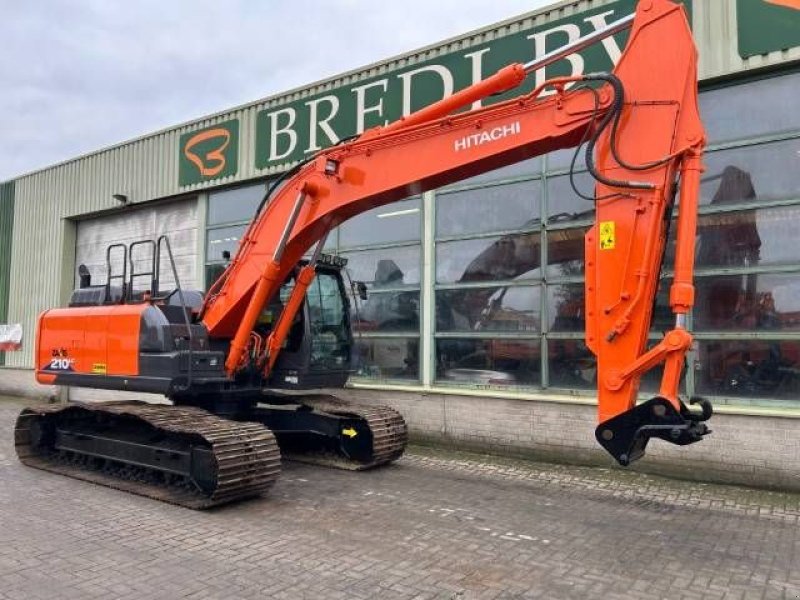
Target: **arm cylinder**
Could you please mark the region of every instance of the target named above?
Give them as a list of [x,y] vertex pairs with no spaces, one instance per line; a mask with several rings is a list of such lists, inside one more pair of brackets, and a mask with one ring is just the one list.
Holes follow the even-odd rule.
[[679,316],[684,315],[689,312],[694,303],[694,288],[693,281],[699,188],[700,184],[700,175],[702,171],[701,154],[695,151],[688,154],[681,165],[681,181],[680,198],[676,240],[675,274],[670,293],[670,304],[674,313]]
[[[521,84],[526,77],[526,73],[520,64],[515,63],[505,67],[493,75],[465,89],[398,120],[384,127],[374,130],[374,135],[380,135],[443,117],[463,107],[470,105],[474,102],[493,94],[505,92]],[[372,136],[368,131],[361,139],[368,139]]]
[[524,64],[523,68],[527,74],[534,72],[570,55],[580,51],[610,36],[625,30],[631,27],[635,17],[635,12],[629,15],[611,23],[607,26],[548,53],[535,60]]

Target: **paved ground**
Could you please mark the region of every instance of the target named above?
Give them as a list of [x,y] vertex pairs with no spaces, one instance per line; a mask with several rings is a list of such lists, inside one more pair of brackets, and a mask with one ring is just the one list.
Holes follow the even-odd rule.
[[549,466],[416,449],[394,466],[369,473],[350,473],[290,463],[269,497],[201,514],[97,486],[22,467],[14,457],[10,433],[20,402],[0,399],[0,599],[299,598],[461,599],[480,598],[649,598],[800,598],[800,496],[768,493],[739,488],[690,484],[616,471]]

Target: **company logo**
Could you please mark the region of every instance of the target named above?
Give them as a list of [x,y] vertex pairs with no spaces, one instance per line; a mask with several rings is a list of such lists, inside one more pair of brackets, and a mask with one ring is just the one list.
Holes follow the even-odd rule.
[[459,139],[454,141],[454,151],[457,152],[465,150],[507,137],[520,134],[521,129],[519,121],[510,124],[496,127],[490,130],[465,136]]
[[198,131],[187,132],[181,136],[180,147],[179,184],[183,186],[199,183],[212,179],[236,174],[238,169],[238,134],[239,122],[236,118]]
[[[212,177],[217,175],[226,167],[226,158],[223,151],[229,146],[231,135],[228,130],[221,128],[214,128],[197,134],[191,137],[184,146],[183,151],[186,158],[196,165],[201,175],[205,177]],[[201,155],[196,153],[196,148],[208,140],[215,140],[219,143],[218,147],[207,150]]]

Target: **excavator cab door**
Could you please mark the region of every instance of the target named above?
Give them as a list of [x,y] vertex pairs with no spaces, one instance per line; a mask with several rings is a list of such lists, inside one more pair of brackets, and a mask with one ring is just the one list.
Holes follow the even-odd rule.
[[[298,312],[283,348],[267,383],[268,387],[279,389],[310,389],[326,387],[342,387],[351,373],[353,341],[350,325],[350,306],[340,268],[318,265],[316,275],[309,287],[302,310]],[[285,283],[280,293],[280,302],[285,303],[295,283],[293,279]]]

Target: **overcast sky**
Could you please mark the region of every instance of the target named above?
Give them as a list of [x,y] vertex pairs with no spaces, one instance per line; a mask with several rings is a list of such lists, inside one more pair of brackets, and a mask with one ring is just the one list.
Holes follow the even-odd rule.
[[404,0],[397,2],[374,0],[67,0],[0,0],[0,181],[131,138],[296,87],[402,53],[554,3],[550,0]]

